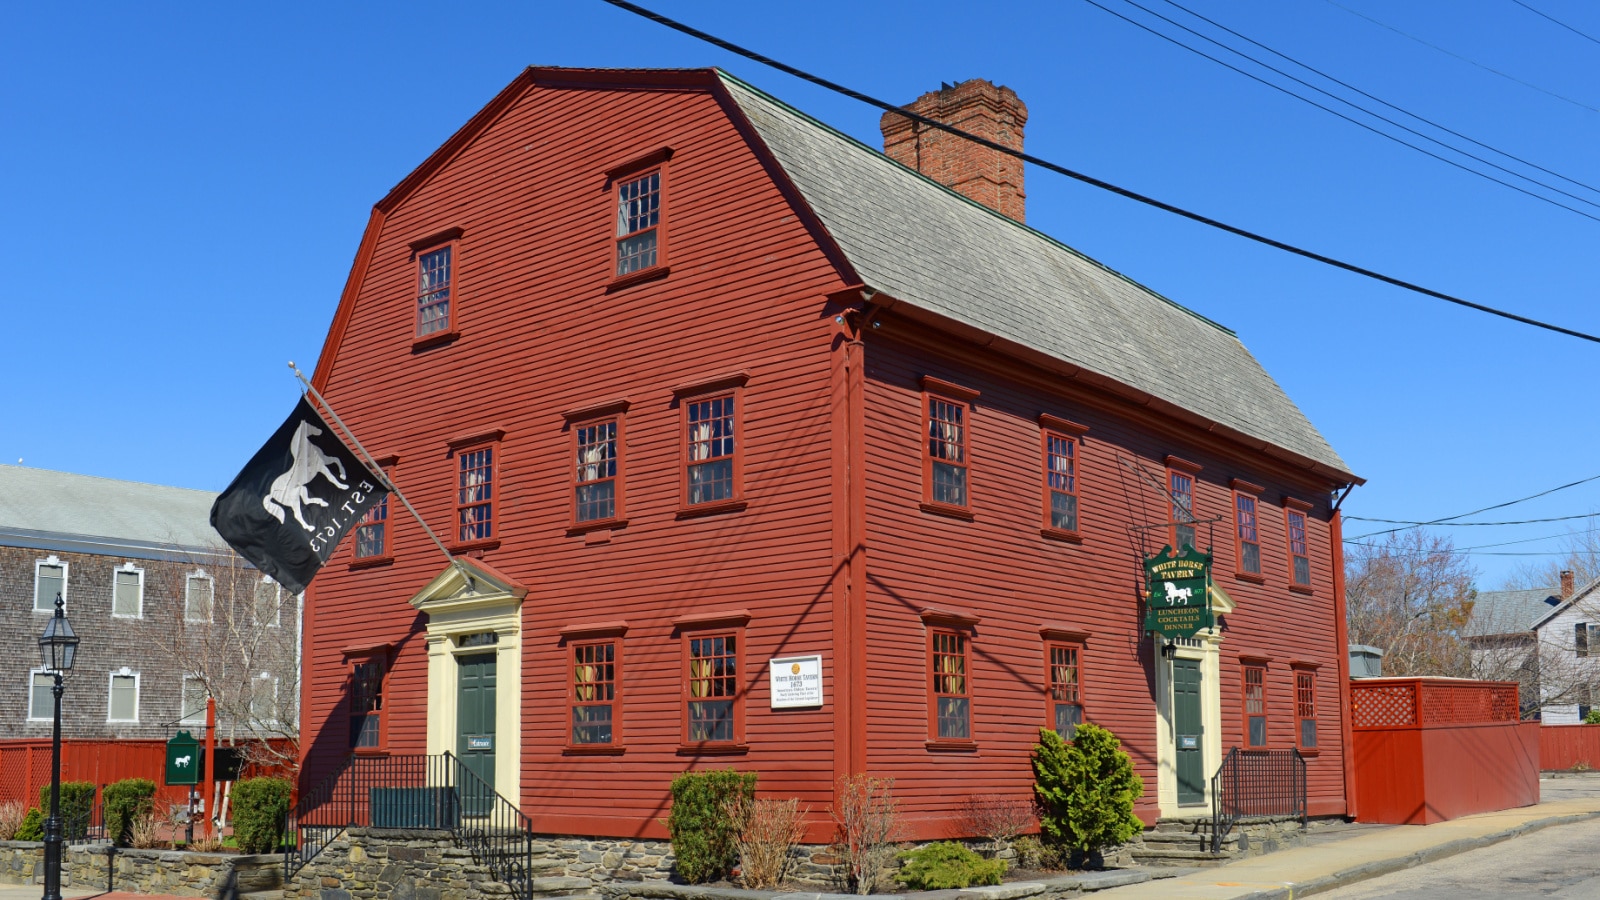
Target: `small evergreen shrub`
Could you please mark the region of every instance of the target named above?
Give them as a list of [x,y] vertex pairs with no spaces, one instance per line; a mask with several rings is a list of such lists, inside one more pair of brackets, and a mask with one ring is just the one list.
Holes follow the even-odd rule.
[[1050,729],[1040,729],[1040,743],[1034,746],[1035,792],[1041,808],[1040,829],[1046,842],[1094,856],[1106,848],[1124,843],[1143,829],[1142,823],[1133,813],[1134,802],[1143,792],[1143,782],[1134,771],[1129,756],[1120,749],[1120,741],[1107,729],[1086,723],[1078,726],[1071,745]]
[[687,883],[704,883],[728,877],[738,862],[740,827],[725,812],[732,807],[753,802],[758,774],[753,772],[745,773],[730,769],[687,772],[675,778],[671,784],[672,805],[667,822],[678,874]]
[[44,813],[37,807],[31,807],[26,812],[12,839],[19,841],[43,841],[43,831]]
[[240,852],[247,854],[269,853],[277,850],[282,841],[291,791],[291,784],[283,778],[261,777],[237,781],[232,792],[234,811],[234,832]]
[[972,885],[998,885],[1005,870],[1005,860],[987,859],[957,842],[935,842],[919,849],[899,853],[903,866],[894,878],[914,890],[936,890],[966,888]]
[[104,816],[107,833],[117,845],[127,846],[134,823],[152,815],[156,786],[152,780],[140,778],[131,778],[116,782],[105,787],[103,793]]
[[[92,782],[83,781],[61,782],[59,798],[59,811],[63,824],[63,838],[67,841],[81,841],[86,837],[95,799],[96,787]],[[48,810],[50,801],[50,785],[41,785],[39,808],[43,812]]]
[[1588,725],[1600,724],[1600,709],[1591,709],[1584,717],[1582,723]]

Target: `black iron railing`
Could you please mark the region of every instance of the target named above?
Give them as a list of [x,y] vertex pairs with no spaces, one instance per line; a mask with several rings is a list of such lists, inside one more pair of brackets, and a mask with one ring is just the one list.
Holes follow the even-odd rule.
[[353,756],[302,797],[288,815],[285,875],[290,878],[351,827],[444,830],[497,880],[509,885],[519,900],[528,900],[531,894],[533,840],[530,821],[463,761],[449,753],[435,755]]
[[1239,819],[1249,816],[1299,817],[1303,828],[1306,820],[1306,766],[1304,758],[1297,749],[1250,751],[1232,747],[1212,780],[1211,787],[1213,806],[1212,853],[1220,853],[1225,839]]

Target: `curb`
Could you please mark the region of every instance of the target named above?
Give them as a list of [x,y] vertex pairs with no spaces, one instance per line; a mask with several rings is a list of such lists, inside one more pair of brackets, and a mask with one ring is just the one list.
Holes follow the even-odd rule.
[[1366,863],[1323,877],[1303,882],[1289,884],[1284,887],[1257,891],[1238,896],[1233,900],[1289,900],[1321,893],[1420,865],[1451,857],[1466,852],[1490,846],[1550,827],[1581,822],[1600,817],[1600,809],[1590,812],[1555,816],[1534,820],[1497,832],[1472,838],[1463,838],[1400,857]]

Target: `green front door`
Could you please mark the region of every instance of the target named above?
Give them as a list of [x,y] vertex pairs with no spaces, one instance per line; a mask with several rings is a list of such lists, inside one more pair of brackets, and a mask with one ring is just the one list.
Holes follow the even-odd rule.
[[496,653],[487,653],[456,657],[459,669],[458,692],[457,754],[467,772],[462,774],[460,788],[463,814],[469,816],[485,816],[492,810],[495,793],[496,710]]
[[1205,788],[1200,661],[1188,659],[1173,659],[1172,664],[1173,702],[1176,751],[1177,797],[1179,804],[1199,804],[1205,801]]

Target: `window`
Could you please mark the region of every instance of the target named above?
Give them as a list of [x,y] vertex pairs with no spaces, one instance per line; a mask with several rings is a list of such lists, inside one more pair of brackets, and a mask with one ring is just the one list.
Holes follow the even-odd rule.
[[927,450],[931,480],[929,500],[933,503],[959,507],[968,506],[968,463],[966,449],[966,428],[967,410],[966,405],[930,395],[927,407]]
[[1311,574],[1307,543],[1306,516],[1303,511],[1290,508],[1286,512],[1288,531],[1288,546],[1291,563],[1291,582],[1293,586],[1307,587],[1311,586]]
[[214,591],[214,579],[202,572],[196,572],[186,577],[185,604],[185,620],[191,622],[212,622]]
[[1079,659],[1082,648],[1079,644],[1048,642],[1046,646],[1049,672],[1048,698],[1050,725],[1064,740],[1072,740],[1077,726],[1083,722],[1083,711]]
[[262,673],[251,680],[250,713],[253,720],[259,723],[276,723],[278,715],[278,700],[277,695],[278,679],[267,673]]
[[[619,673],[618,646],[616,640],[573,644],[572,648],[571,745],[608,745],[618,741],[620,730],[617,716]],[[731,717],[726,732],[729,736],[720,738],[702,737],[693,740],[733,740]],[[691,696],[698,696],[692,693],[698,686],[691,673]],[[699,686],[704,687],[706,679],[714,676],[702,676]],[[730,644],[726,649],[731,655],[734,646]],[[694,721],[691,701],[691,730]],[[695,665],[691,654],[691,671]]]
[[1245,664],[1243,668],[1243,677],[1244,689],[1243,698],[1245,725],[1246,747],[1254,748],[1265,747],[1267,743],[1267,704],[1265,688],[1266,666]]
[[137,618],[142,616],[142,607],[143,571],[134,567],[132,562],[113,570],[113,586],[112,615],[118,617]]
[[1592,687],[1588,684],[1581,684],[1574,689],[1574,693],[1578,711],[1577,715],[1580,723],[1588,716],[1592,708]]
[[204,680],[196,676],[185,675],[182,684],[181,706],[179,724],[187,726],[204,726],[206,722],[208,692]]
[[576,448],[574,483],[574,522],[578,524],[618,519],[619,445],[619,421],[614,418],[577,425],[574,429]]
[[111,673],[108,704],[108,722],[138,722],[138,675],[125,667],[117,671]]
[[617,209],[615,255],[615,276],[620,277],[655,268],[660,262],[661,237],[659,233],[661,220],[662,170],[658,169],[622,182],[617,187]]
[[726,742],[731,744],[737,740],[738,654],[739,637],[736,632],[691,635],[686,638],[687,660],[686,743]]
[[384,662],[381,658],[354,662],[351,670],[349,691],[350,701],[349,723],[350,747],[354,749],[379,749],[382,745],[382,725]]
[[738,494],[735,469],[736,437],[736,394],[730,393],[724,395],[690,400],[685,402],[687,468],[686,473],[686,504],[691,506],[736,500]]
[[354,555],[356,559],[382,558],[387,555],[386,526],[388,507],[388,494],[386,493],[375,505],[370,508],[356,527]]
[[1580,658],[1585,658],[1590,655],[1591,637],[1591,630],[1594,626],[1584,623],[1575,623],[1574,628],[1575,655]]
[[34,601],[34,611],[54,613],[56,596],[60,595],[65,602],[67,587],[67,564],[53,555],[44,560],[36,563]]
[[29,719],[48,721],[53,719],[55,702],[53,694],[54,678],[53,674],[45,670],[35,669],[30,674]]
[[930,666],[932,678],[933,718],[932,737],[937,740],[971,741],[970,680],[969,676],[967,635],[959,632],[935,629],[930,632]]
[[1045,436],[1045,464],[1047,500],[1047,527],[1064,532],[1076,532],[1078,528],[1077,501],[1077,465],[1076,454],[1077,442],[1071,437],[1047,432]]
[[279,586],[267,576],[255,585],[254,610],[254,624],[272,627],[278,626],[280,622],[281,595]]
[[448,333],[451,329],[451,303],[454,245],[449,244],[417,255],[418,274],[416,338],[425,338],[435,334]]
[[1237,574],[1261,576],[1261,563],[1257,511],[1257,495],[1261,488],[1235,479],[1232,484],[1234,488],[1235,526]]
[[1170,512],[1172,525],[1171,537],[1173,549],[1180,552],[1186,546],[1193,548],[1196,541],[1196,534],[1193,495],[1194,480],[1192,475],[1177,471],[1169,470],[1169,487],[1171,506]]
[[461,543],[488,540],[494,538],[494,464],[495,448],[490,445],[463,451],[458,454],[459,478],[457,496],[457,540]]
[[1295,674],[1296,692],[1296,716],[1298,724],[1298,746],[1304,750],[1317,749],[1316,712],[1316,676],[1314,671],[1304,670],[1296,670]]

